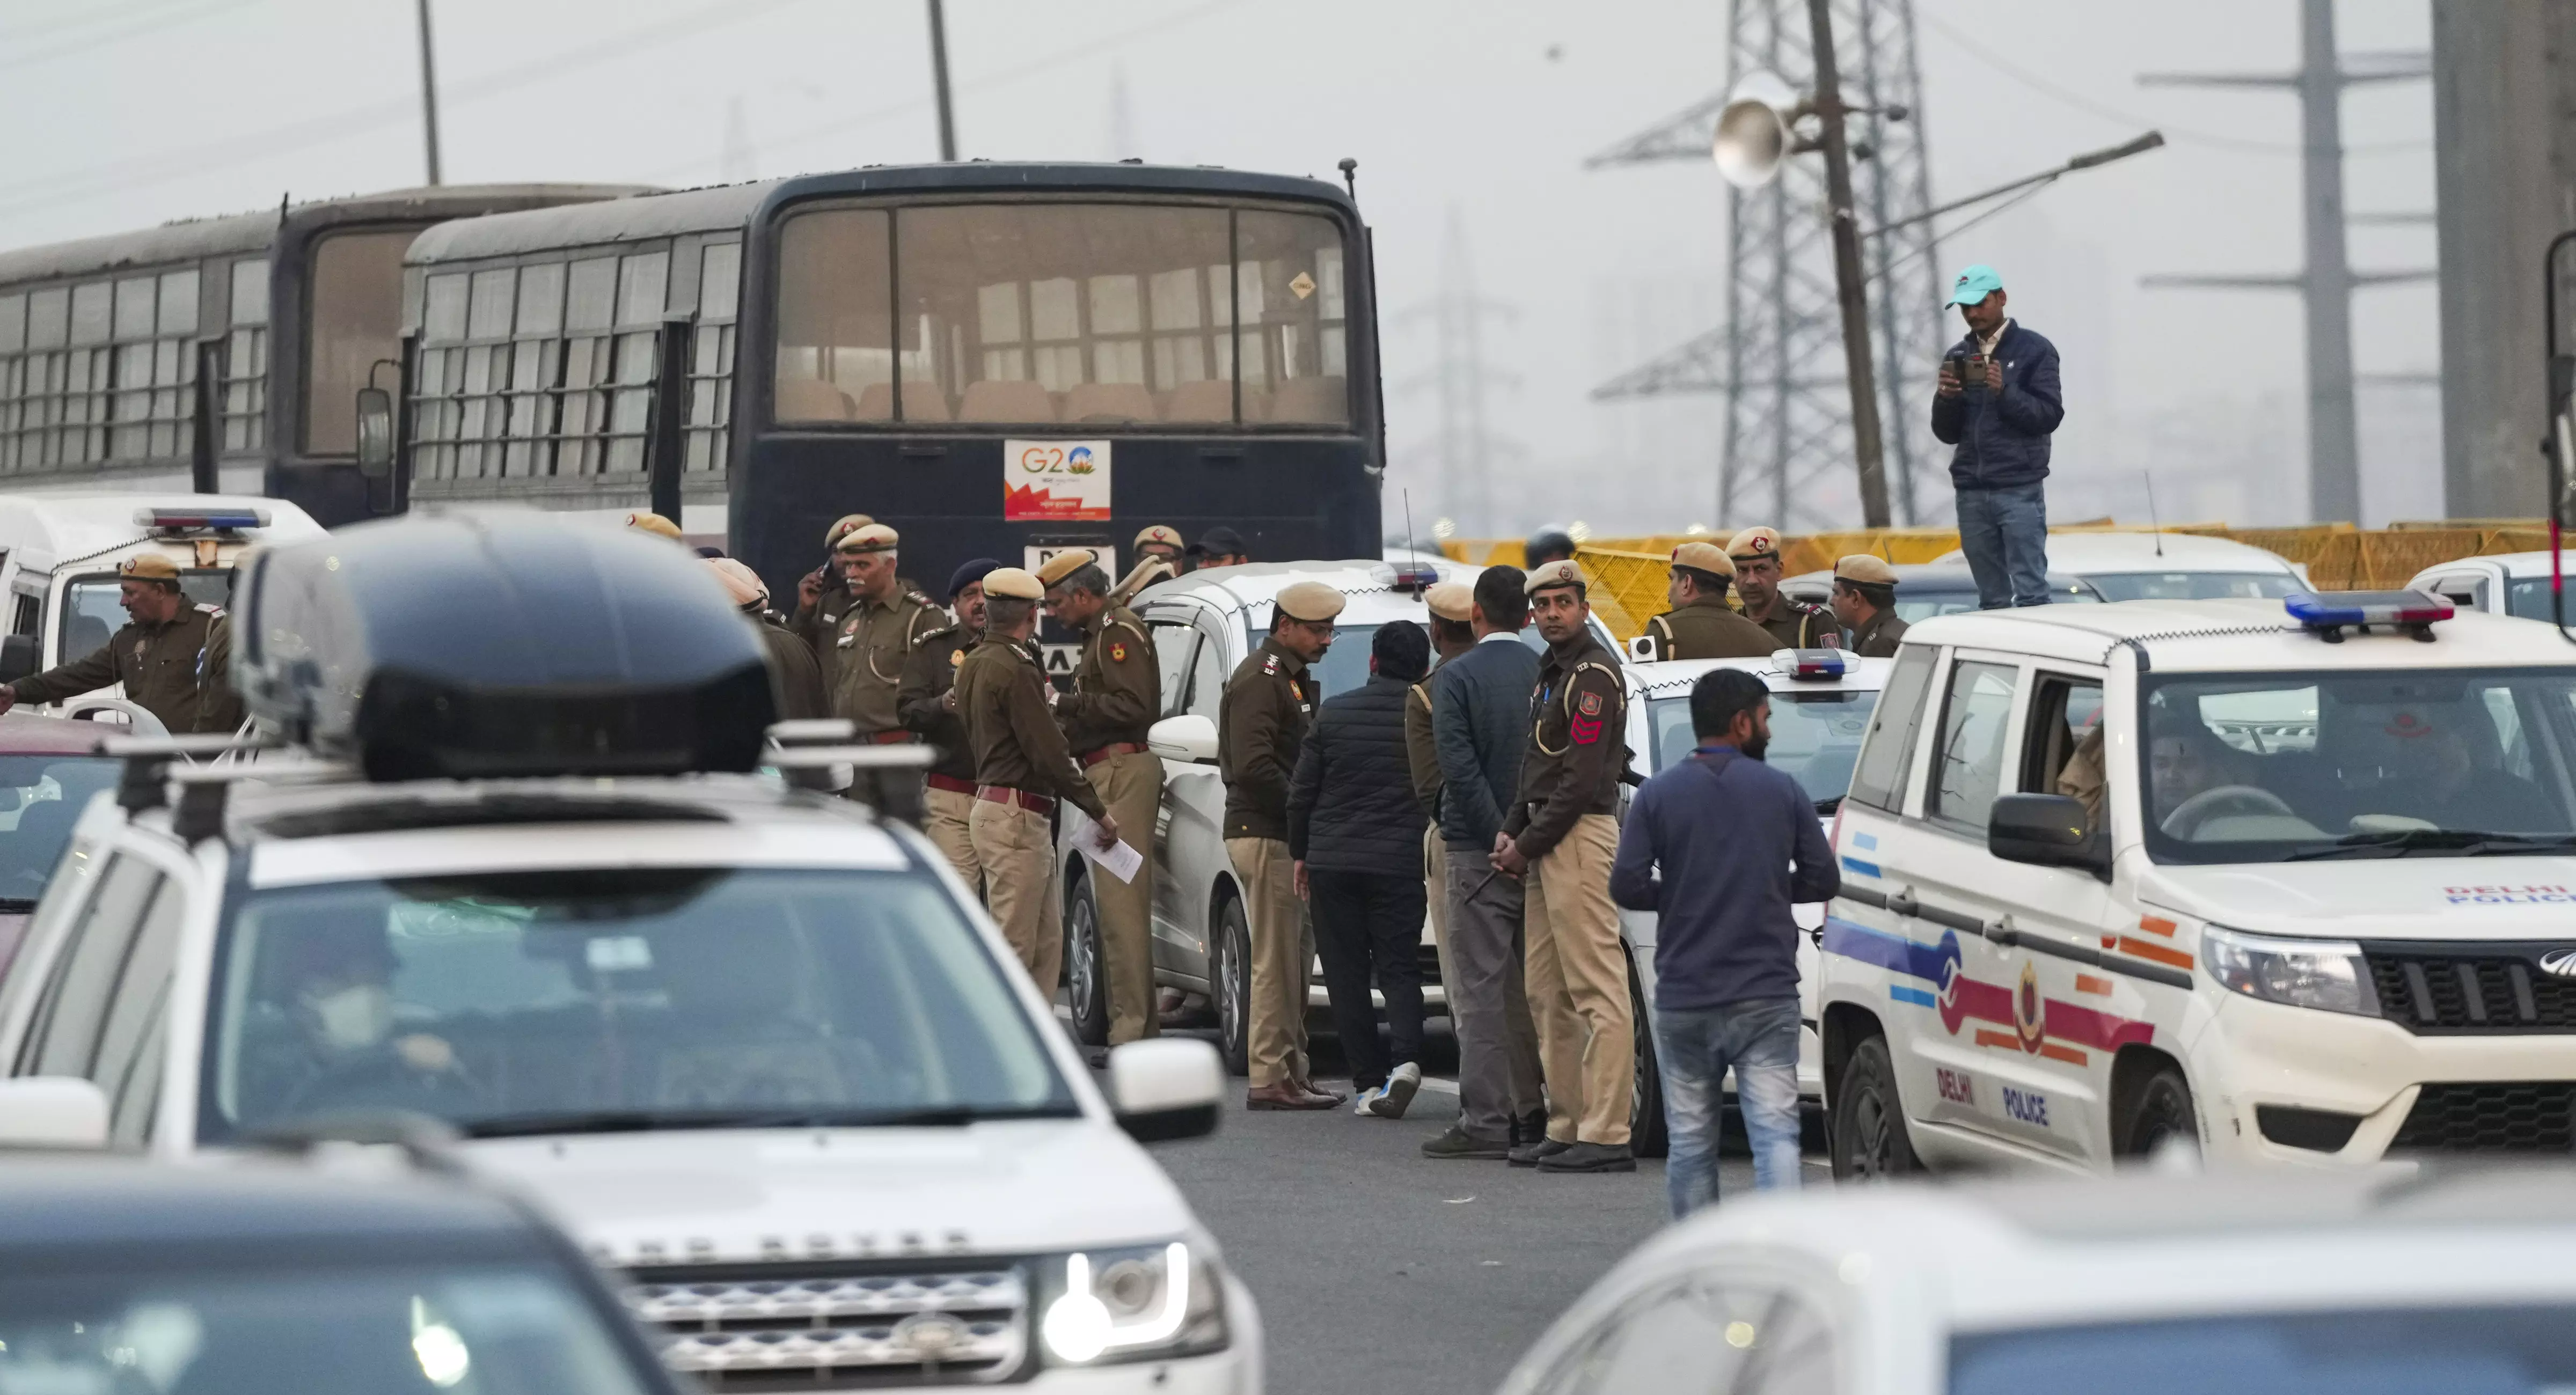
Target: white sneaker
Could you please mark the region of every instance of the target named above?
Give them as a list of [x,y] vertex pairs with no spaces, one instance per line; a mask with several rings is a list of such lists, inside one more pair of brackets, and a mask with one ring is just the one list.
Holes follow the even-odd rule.
[[1372,1105],[1384,1095],[1384,1087],[1376,1087],[1358,1091],[1354,1099],[1353,1112],[1358,1115],[1367,1116],[1374,1113]]
[[1369,1093],[1365,1104],[1366,1112],[1376,1117],[1388,1119],[1402,1119],[1421,1083],[1422,1073],[1417,1063],[1405,1062],[1396,1067],[1385,1085]]

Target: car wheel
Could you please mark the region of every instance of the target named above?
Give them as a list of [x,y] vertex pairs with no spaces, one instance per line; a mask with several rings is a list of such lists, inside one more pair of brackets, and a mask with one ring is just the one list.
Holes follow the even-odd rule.
[[2189,1086],[2178,1068],[2166,1064],[2126,1093],[2126,1098],[2113,1121],[2113,1146],[2116,1157],[2149,1157],[2170,1142],[2179,1142],[2197,1153],[2200,1144]]
[[1237,1075],[1248,1075],[1249,987],[1249,936],[1247,915],[1240,898],[1228,897],[1220,908],[1215,929],[1215,959],[1214,988],[1219,1021],[1221,1048],[1228,1071]]
[[1632,962],[1628,975],[1632,1014],[1635,1063],[1632,1092],[1631,1149],[1639,1157],[1667,1157],[1669,1150],[1669,1138],[1657,1054],[1642,986]]
[[1891,1179],[1922,1170],[1908,1139],[1887,1044],[1882,1036],[1872,1035],[1856,1044],[1834,1094],[1830,1146],[1833,1178],[1838,1182]]
[[1067,884],[1063,921],[1065,941],[1064,954],[1066,994],[1077,1039],[1087,1045],[1100,1046],[1108,1043],[1109,1027],[1098,910],[1088,876]]

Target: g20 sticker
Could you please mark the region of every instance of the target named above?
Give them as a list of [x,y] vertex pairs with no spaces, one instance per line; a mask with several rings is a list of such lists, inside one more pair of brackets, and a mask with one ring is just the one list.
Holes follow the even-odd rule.
[[1111,441],[1100,439],[1075,441],[1005,440],[1003,450],[1006,521],[1108,521],[1111,517]]

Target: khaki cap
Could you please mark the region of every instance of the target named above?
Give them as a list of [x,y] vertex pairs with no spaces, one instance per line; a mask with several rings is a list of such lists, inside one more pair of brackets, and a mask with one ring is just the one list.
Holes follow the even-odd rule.
[[681,539],[682,533],[678,525],[666,517],[650,511],[632,511],[626,515],[625,525],[628,529],[645,532],[676,541]]
[[707,563],[738,609],[766,603],[768,590],[754,571],[740,561],[730,558],[707,559]]
[[1464,582],[1442,582],[1430,586],[1424,593],[1426,603],[1434,617],[1455,622],[1465,622],[1470,619],[1473,600],[1473,588]]
[[1038,569],[1036,576],[1042,586],[1052,587],[1076,571],[1095,562],[1096,554],[1087,548],[1068,548],[1052,556]]
[[1897,584],[1898,578],[1891,565],[1881,558],[1871,554],[1855,554],[1843,557],[1836,562],[1833,574],[1837,579],[1856,583],[1893,586]]
[[855,529],[874,523],[873,517],[863,514],[850,514],[836,520],[827,531],[826,546],[831,547],[837,545],[842,538]]
[[1734,578],[1736,568],[1726,552],[1713,543],[1695,541],[1682,543],[1674,549],[1671,555],[1671,565],[1728,578]]
[[1134,539],[1134,546],[1141,548],[1148,545],[1165,545],[1177,549],[1184,548],[1184,542],[1178,531],[1164,525],[1151,525],[1140,531]]
[[1278,593],[1275,603],[1280,611],[1293,619],[1308,622],[1329,621],[1338,616],[1346,606],[1347,598],[1337,589],[1317,581],[1303,581],[1292,584]]
[[1746,528],[1734,535],[1727,545],[1726,551],[1730,558],[1741,561],[1750,558],[1777,557],[1781,540],[1778,531],[1765,525]]
[[177,564],[156,552],[132,556],[119,566],[117,573],[121,578],[175,582],[181,577]]
[[985,594],[989,597],[1035,601],[1043,598],[1044,588],[1036,576],[1021,568],[1006,567],[996,569],[985,576],[983,582]]
[[896,551],[899,541],[899,533],[887,525],[868,523],[852,529],[835,546],[835,552],[846,555]]
[[1583,586],[1587,580],[1578,565],[1569,558],[1546,563],[1527,574],[1524,585],[1525,596],[1534,596],[1543,589],[1571,586]]

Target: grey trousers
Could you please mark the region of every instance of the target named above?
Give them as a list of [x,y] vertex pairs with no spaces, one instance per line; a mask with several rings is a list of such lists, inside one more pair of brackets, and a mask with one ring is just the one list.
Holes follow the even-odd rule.
[[1468,1135],[1489,1141],[1509,1138],[1512,1121],[1543,1107],[1539,1050],[1524,983],[1524,883],[1519,879],[1495,874],[1484,852],[1448,848],[1446,891],[1450,967],[1456,976],[1447,985],[1448,1006],[1459,1043],[1460,1126]]

